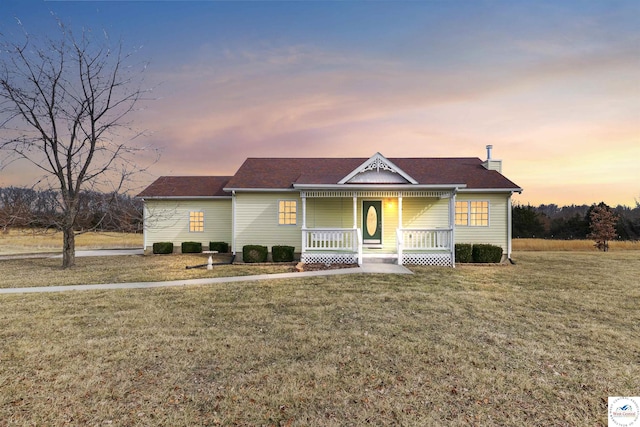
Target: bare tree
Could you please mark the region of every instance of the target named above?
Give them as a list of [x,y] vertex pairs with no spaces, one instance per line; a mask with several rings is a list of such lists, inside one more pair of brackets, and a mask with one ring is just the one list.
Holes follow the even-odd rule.
[[616,230],[617,217],[613,211],[608,206],[602,203],[600,205],[594,206],[590,213],[590,231],[588,237],[596,241],[595,245],[599,250],[608,251],[609,245],[609,241],[614,239],[617,237]]
[[54,189],[58,195],[59,223],[55,224],[63,233],[63,269],[75,265],[75,237],[82,190],[93,190],[117,195],[130,180],[132,175],[144,169],[134,162],[135,156],[142,148],[134,146],[135,133],[125,118],[136,109],[146,92],[141,89],[144,66],[130,68],[126,63],[132,55],[123,53],[121,42],[112,50],[109,38],[103,33],[96,34],[84,29],[80,37],[76,36],[58,20],[59,37],[40,40],[24,31],[18,42],[0,34],[0,127],[3,131],[0,141],[1,167],[18,160],[30,162],[43,173],[39,183],[41,187]]

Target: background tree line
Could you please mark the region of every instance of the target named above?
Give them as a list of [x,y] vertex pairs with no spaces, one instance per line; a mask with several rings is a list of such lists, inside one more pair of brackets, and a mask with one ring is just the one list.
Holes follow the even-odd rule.
[[[0,188],[0,229],[5,232],[10,228],[61,229],[64,218],[60,192],[50,189],[42,190],[20,187]],[[76,219],[75,231],[95,231],[142,232],[143,209],[141,200],[127,195],[112,193],[103,193],[89,190],[81,192],[79,196],[78,213]]]
[[640,203],[636,202],[636,208],[619,205],[613,209],[602,202],[597,205],[573,205],[560,207],[554,204],[542,204],[538,206],[524,205],[513,205],[513,238],[539,238],[568,240],[573,239],[588,239],[593,229],[592,211],[598,206],[609,210],[615,215],[615,232],[617,240],[640,240]]

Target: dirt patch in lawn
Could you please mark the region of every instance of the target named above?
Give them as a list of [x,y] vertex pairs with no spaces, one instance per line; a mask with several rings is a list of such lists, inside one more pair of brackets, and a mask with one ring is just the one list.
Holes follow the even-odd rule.
[[359,266],[354,263],[305,263],[299,262],[295,267],[296,270],[300,272],[309,271],[315,271],[332,270],[350,268],[355,268]]

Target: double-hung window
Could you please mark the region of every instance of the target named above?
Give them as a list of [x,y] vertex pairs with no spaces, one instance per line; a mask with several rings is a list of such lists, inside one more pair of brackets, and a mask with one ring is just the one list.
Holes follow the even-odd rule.
[[189,214],[189,232],[204,232],[204,213],[201,211],[191,211]]
[[489,201],[456,201],[455,210],[455,226],[489,226]]
[[278,225],[297,225],[297,200],[280,200],[278,204]]

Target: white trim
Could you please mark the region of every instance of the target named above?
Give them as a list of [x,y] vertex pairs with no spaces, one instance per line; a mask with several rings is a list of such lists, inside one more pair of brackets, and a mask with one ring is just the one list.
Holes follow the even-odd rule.
[[469,189],[465,186],[461,186],[459,192],[462,193],[501,193],[508,192],[513,194],[515,192],[521,193],[524,190],[521,188],[491,188]]
[[226,187],[222,189],[224,190],[222,191],[230,192],[236,191],[236,192],[240,191],[241,192],[287,192],[289,191],[294,192],[298,191],[294,188],[287,187],[285,188],[230,188]]
[[[296,199],[278,199],[277,201],[276,220],[276,224],[279,226],[289,227],[292,226],[297,226],[298,224],[298,200]],[[293,202],[295,205],[295,222],[293,223],[281,223],[280,220],[280,214],[281,212],[280,207],[280,203],[283,202]],[[286,214],[286,210],[283,212]]]
[[418,184],[418,182],[396,165],[381,154],[378,152],[368,159],[344,178],[337,183],[340,184],[346,184],[353,178],[357,175],[364,172],[370,166],[375,163],[378,164],[382,163],[390,169],[387,169],[397,174],[412,184]]
[[[456,224],[455,217],[456,213],[455,209],[455,205],[454,203],[453,209],[454,220],[453,222],[454,226],[463,227],[470,227],[474,228],[481,227],[489,227],[491,223],[491,204],[490,200],[486,199],[476,199],[472,200],[468,200],[456,201],[455,203],[464,203],[467,205],[466,213],[467,215],[467,224]],[[487,225],[471,225],[471,203],[475,202],[487,202]]]
[[195,200],[210,199],[214,200],[216,199],[227,200],[232,199],[232,195],[228,196],[146,196],[141,198],[143,202],[146,200]]
[[232,252],[235,257],[236,254],[236,214],[237,206],[236,208],[237,203],[235,191],[233,191],[232,194],[232,248]]
[[[467,184],[440,184],[436,185],[422,184],[411,185],[413,184],[300,184],[294,183],[293,186],[295,190],[330,190],[353,191],[383,190],[394,191],[402,191],[406,190],[410,191],[423,190],[432,190],[437,191],[448,190],[450,191],[456,188],[465,188]],[[489,192],[492,190],[486,189],[485,192]]]
[[507,258],[510,259],[512,250],[512,205],[511,194],[507,199]]

